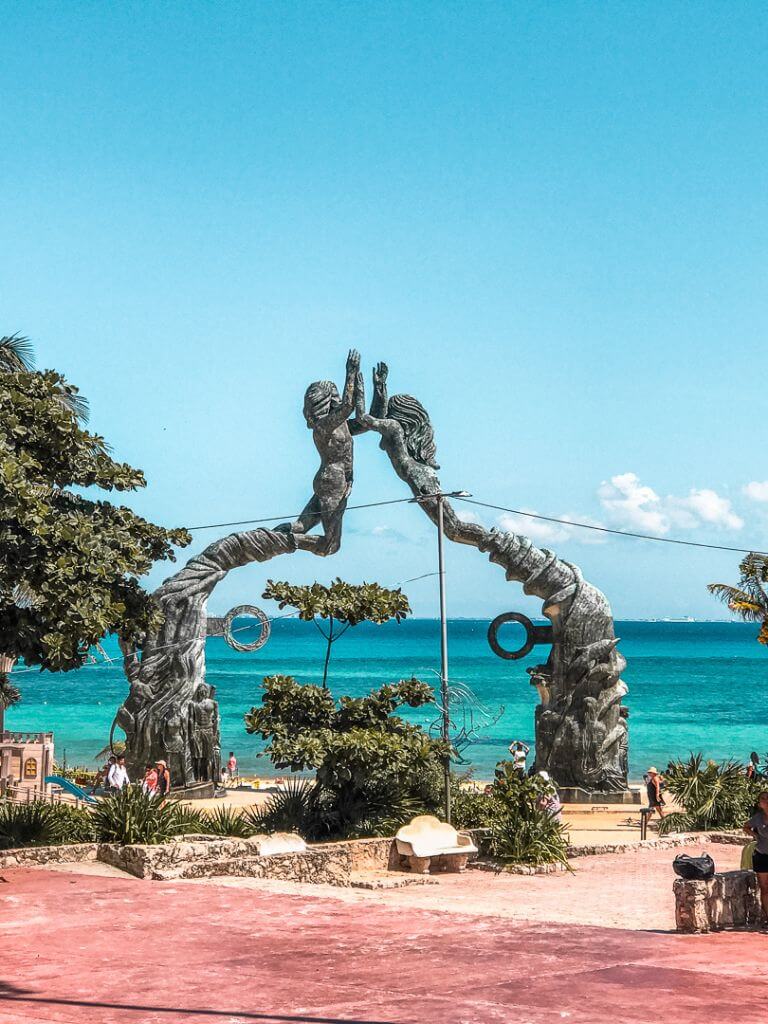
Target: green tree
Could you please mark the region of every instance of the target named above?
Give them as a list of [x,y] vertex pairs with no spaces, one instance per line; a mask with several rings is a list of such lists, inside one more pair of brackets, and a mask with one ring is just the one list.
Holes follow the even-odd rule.
[[391,829],[421,811],[434,810],[439,801],[442,759],[447,754],[443,743],[394,713],[403,706],[420,707],[435,701],[431,687],[415,678],[383,686],[362,698],[342,697],[337,703],[327,689],[313,685],[302,685],[290,676],[265,677],[262,704],[245,714],[246,730],[267,740],[266,752],[276,767],[293,771],[315,770],[316,783],[302,788],[299,820],[310,837],[374,834]]
[[[17,687],[12,684],[5,674],[0,673],[0,736],[2,736],[5,726],[4,720],[6,710],[20,702],[21,698],[21,694]],[[0,658],[0,665],[3,659]]]
[[[322,687],[327,689],[327,678],[332,646],[351,627],[367,620],[381,625],[393,618],[398,622],[409,614],[411,609],[407,598],[399,589],[389,590],[375,583],[349,584],[338,578],[328,588],[316,582],[310,586],[268,580],[262,597],[278,601],[280,609],[289,606],[297,609],[302,620],[313,621],[326,642]],[[328,620],[327,633],[318,620]]]
[[759,553],[751,552],[740,563],[740,578],[737,586],[720,583],[709,584],[707,590],[727,605],[730,610],[745,621],[761,623],[757,639],[760,644],[768,645],[768,592],[765,587],[768,582],[768,556]]
[[89,648],[111,631],[135,642],[158,624],[160,613],[150,594],[143,590],[138,581],[157,560],[174,558],[172,545],[186,545],[190,538],[185,530],[168,530],[148,522],[125,507],[86,496],[82,489],[131,491],[146,485],[142,472],[112,459],[104,439],[83,429],[82,421],[86,408],[76,389],[55,371],[32,372],[27,340],[15,336],[0,339],[0,653],[49,670],[68,670],[83,665]]

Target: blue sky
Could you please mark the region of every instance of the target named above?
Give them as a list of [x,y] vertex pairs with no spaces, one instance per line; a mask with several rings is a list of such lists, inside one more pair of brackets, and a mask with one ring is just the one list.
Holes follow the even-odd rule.
[[[150,485],[132,507],[168,525],[226,521],[298,511],[308,497],[317,459],[300,412],[305,384],[331,375],[340,382],[349,345],[360,348],[367,371],[380,358],[390,363],[392,388],[419,396],[435,422],[443,482],[491,503],[713,543],[768,547],[768,466],[765,461],[766,216],[768,204],[768,12],[758,3],[279,3],[2,3],[0,130],[2,134],[0,288],[3,332],[21,331],[34,338],[39,364],[64,371],[91,399],[93,427],[110,439],[117,456],[145,469]],[[704,591],[708,580],[735,578],[738,556],[618,539],[599,544],[579,531],[537,527],[533,531],[606,591],[618,617],[723,614]],[[434,535],[417,508],[407,505],[349,513],[342,552],[323,563],[309,555],[235,573],[215,592],[214,610],[259,597],[265,577],[375,579],[390,584],[434,570]],[[473,550],[449,550],[449,609],[462,616],[536,607]],[[358,442],[353,504],[405,494],[371,436]],[[436,582],[431,578],[406,587],[418,614],[435,613]]]

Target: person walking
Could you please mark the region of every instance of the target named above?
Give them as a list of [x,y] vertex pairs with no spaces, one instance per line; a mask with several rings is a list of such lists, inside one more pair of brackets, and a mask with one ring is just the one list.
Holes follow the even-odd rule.
[[157,791],[158,781],[158,772],[154,765],[149,762],[146,766],[144,778],[142,782],[142,791],[146,794],[151,795],[155,795]]
[[752,868],[757,877],[763,914],[763,929],[768,928],[768,790],[761,790],[758,799],[758,806],[756,811],[745,824],[744,831],[756,840],[756,845],[752,859]]
[[233,751],[230,751],[227,763],[227,771],[230,781],[234,780],[237,776],[237,760]]
[[162,798],[166,797],[170,794],[171,782],[170,775],[167,764],[165,760],[158,760],[155,766],[157,778],[155,793]]
[[663,809],[665,802],[662,793],[662,786],[663,778],[658,772],[656,768],[652,766],[648,770],[644,778],[646,783],[649,806],[649,820],[653,816],[653,812],[657,811],[660,819],[664,819],[664,813]]
[[119,792],[126,786],[130,784],[130,780],[126,768],[124,755],[119,755],[116,760],[109,768],[107,779],[107,787],[110,792],[115,793]]

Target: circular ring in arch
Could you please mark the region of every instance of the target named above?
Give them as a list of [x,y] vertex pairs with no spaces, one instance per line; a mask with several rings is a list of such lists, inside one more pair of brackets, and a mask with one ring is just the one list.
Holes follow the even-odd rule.
[[[495,654],[501,658],[508,660],[517,660],[526,656],[533,648],[537,642],[536,633],[536,628],[530,619],[522,613],[508,612],[499,615],[492,621],[488,629],[488,642]],[[522,647],[515,651],[509,651],[499,643],[497,634],[501,626],[509,622],[521,623],[526,631],[526,640]]]
[[[239,652],[248,652],[258,650],[266,644],[271,634],[271,627],[269,618],[262,610],[257,607],[249,605],[242,605],[231,608],[223,621],[223,636],[230,647]],[[232,632],[232,625],[236,617],[246,615],[252,616],[259,620],[262,629],[255,641],[248,643],[243,643],[235,639]]]

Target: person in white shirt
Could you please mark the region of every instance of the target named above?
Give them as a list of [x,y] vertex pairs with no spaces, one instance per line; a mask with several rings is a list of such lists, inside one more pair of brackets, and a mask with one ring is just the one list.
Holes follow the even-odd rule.
[[530,748],[521,741],[513,741],[509,747],[509,751],[512,756],[515,770],[523,776],[526,772],[526,761]]
[[112,764],[109,770],[107,780],[107,786],[110,791],[117,792],[130,783],[127,771],[125,765],[125,756],[120,756],[114,764]]

